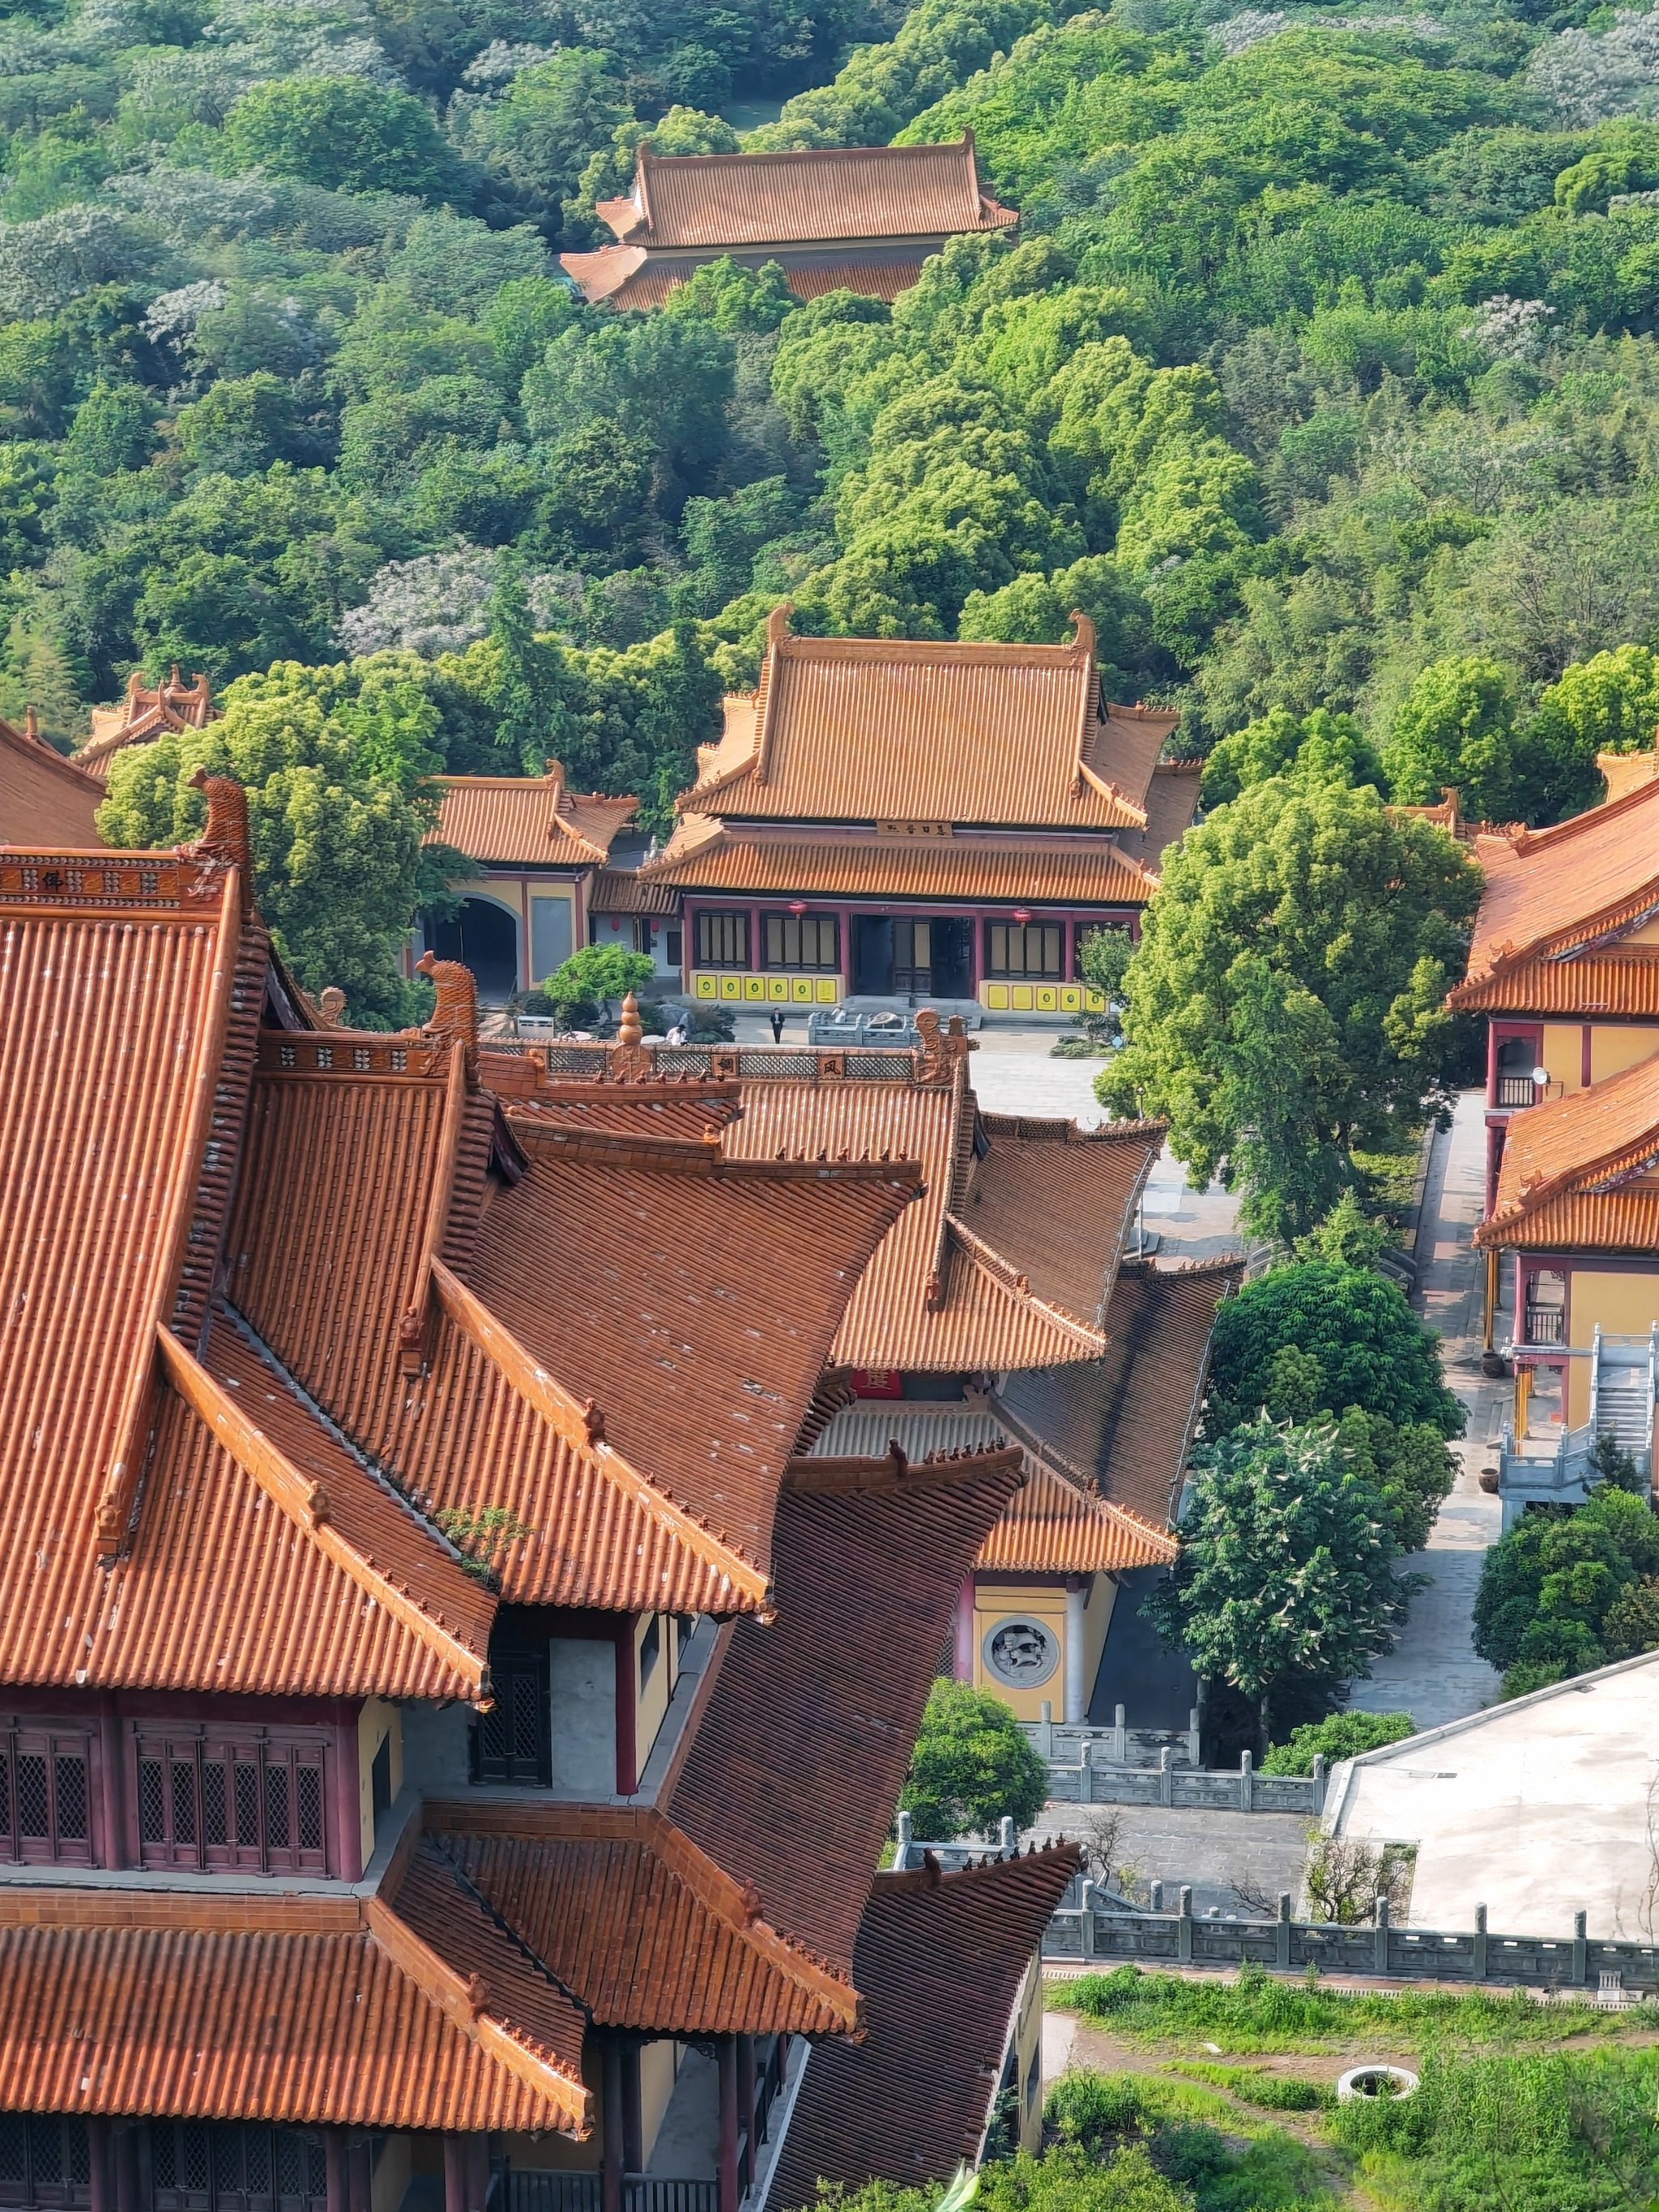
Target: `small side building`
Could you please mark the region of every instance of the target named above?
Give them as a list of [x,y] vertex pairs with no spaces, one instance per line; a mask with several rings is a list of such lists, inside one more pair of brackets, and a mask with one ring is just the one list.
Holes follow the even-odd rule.
[[60,754],[40,737],[34,711],[30,708],[21,727],[0,718],[0,839],[21,845],[73,851],[100,843],[94,817],[105,794],[101,781],[76,762]]
[[594,252],[564,253],[561,264],[587,300],[634,311],[657,307],[702,265],[726,257],[751,270],[778,263],[796,296],[805,301],[839,289],[890,301],[917,281],[923,262],[955,235],[1009,229],[1018,218],[983,189],[971,131],[954,143],[665,157],[641,145],[632,192],[596,208],[617,242]]
[[106,780],[114,755],[129,745],[152,742],[169,732],[204,728],[217,713],[210,680],[199,672],[185,682],[175,664],[164,681],[148,687],[137,670],[130,678],[125,698],[113,704],[92,708],[90,736],[75,756],[79,765],[100,780]]
[[453,919],[422,918],[418,933],[425,948],[471,968],[483,1000],[497,1002],[535,986],[557,969],[589,936],[590,885],[606,864],[614,839],[637,812],[636,799],[569,793],[559,763],[550,760],[544,777],[442,777],[441,819],[427,842],[457,848],[474,864],[472,872],[450,885],[463,903]]

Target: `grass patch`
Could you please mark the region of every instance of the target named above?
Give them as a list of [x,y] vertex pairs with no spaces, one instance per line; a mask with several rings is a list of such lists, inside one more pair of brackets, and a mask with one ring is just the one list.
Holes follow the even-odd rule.
[[1607,2014],[1589,2006],[1540,2006],[1520,1990],[1509,1996],[1407,1992],[1399,1996],[1338,1994],[1311,1979],[1297,1982],[1276,1978],[1260,1968],[1247,1968],[1231,1983],[1191,1980],[1127,1966],[1050,1985],[1048,1999],[1055,2009],[1069,2010],[1126,2039],[1155,2045],[1212,2039],[1232,2052],[1276,2052],[1378,2042],[1413,2049],[1431,2044],[1492,2045],[1559,2043],[1590,2033],[1602,2038],[1659,2025],[1653,2006]]
[[1334,2106],[1335,2092],[1330,2085],[1296,2076],[1279,2075],[1261,2068],[1240,2068],[1202,2062],[1176,2061],[1172,2070],[1220,2087],[1243,2102],[1263,2110],[1306,2112]]
[[1659,2193],[1659,2053],[1606,2050],[1512,2055],[1431,2053],[1423,2064],[1419,2090],[1410,2099],[1340,2106],[1330,2122],[1334,2139],[1358,2158],[1359,2170],[1379,2203],[1412,2212],[1487,2212],[1487,2208],[1516,2208],[1516,2212],[1641,2212]]
[[1087,2160],[1097,2171],[1144,2149],[1151,2169],[1176,2192],[1174,2201],[1197,2212],[1289,2212],[1290,2208],[1335,2202],[1329,2179],[1308,2144],[1193,2083],[1077,2071],[1063,2075],[1049,2094],[1044,2120],[1057,2142],[1045,2163],[1052,2166]]

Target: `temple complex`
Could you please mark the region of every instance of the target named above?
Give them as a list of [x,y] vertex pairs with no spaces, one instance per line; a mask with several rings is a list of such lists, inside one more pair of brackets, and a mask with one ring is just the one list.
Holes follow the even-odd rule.
[[757,690],[726,699],[724,736],[702,750],[698,781],[681,796],[673,837],[641,871],[641,880],[672,888],[681,896],[687,991],[702,1000],[813,1006],[861,995],[1002,1012],[1078,1014],[1088,999],[1077,967],[1082,939],[1103,926],[1137,933],[1163,850],[1186,830],[1199,795],[1195,764],[1159,764],[1176,713],[1103,700],[1091,623],[1078,615],[1072,641],[1057,647],[796,637],[787,605],[773,611]]
[[1121,1122],[1085,1130],[1069,1121],[984,1114],[968,1079],[971,1040],[922,1009],[920,1048],[674,1048],[672,1083],[647,1078],[658,1063],[648,1049],[552,1045],[501,1065],[494,1076],[520,1134],[604,1127],[620,1138],[672,1127],[753,1164],[915,1159],[924,1188],[879,1241],[839,1322],[802,1443],[807,1463],[828,1474],[1011,1449],[1025,1475],[958,1584],[951,1640],[954,1671],[1036,1720],[1045,1702],[1066,1720],[1085,1717],[1124,1575],[1171,1561],[1182,1477],[1199,1419],[1216,1309],[1243,1277],[1241,1259],[1161,1267],[1139,1252],[1138,1200],[1164,1134],[1160,1122]]
[[983,190],[971,132],[953,143],[666,157],[641,144],[632,193],[597,205],[597,214],[617,240],[596,251],[562,254],[562,267],[586,299],[629,311],[657,307],[700,266],[726,258],[751,269],[777,263],[796,296],[805,301],[839,289],[890,301],[917,281],[923,262],[957,234],[1010,229],[1018,217]]
[[[0,847],[0,912],[11,950],[0,1212],[0,2200],[97,2212],[789,2212],[804,2185],[893,2170],[935,2179],[981,2148],[1019,2033],[1026,1964],[1079,1856],[1060,1845],[951,1876],[874,1876],[933,1674],[975,1557],[1024,1481],[1022,1451],[1003,1443],[940,1458],[815,1458],[824,1386],[855,1285],[893,1230],[927,1204],[911,1150],[836,1160],[730,1152],[731,1084],[668,1079],[628,1032],[562,1112],[538,1109],[535,1064],[479,1050],[475,979],[428,952],[437,1006],[424,1029],[386,1036],[320,1020],[286,973],[252,900],[246,802],[235,783],[206,775],[207,829],[177,852]],[[917,2069],[911,2039],[934,1956],[960,1980],[951,2029]],[[857,2043],[850,2075],[823,2054]]]

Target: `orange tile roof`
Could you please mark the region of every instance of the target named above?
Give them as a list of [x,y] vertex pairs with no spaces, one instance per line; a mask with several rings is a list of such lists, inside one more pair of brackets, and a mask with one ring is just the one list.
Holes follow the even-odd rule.
[[854,1280],[896,1217],[911,1212],[917,1171],[908,1158],[833,1165],[722,1158],[717,1145],[672,1143],[520,1123],[532,1169],[517,1188],[498,1194],[468,1280],[494,1316],[576,1395],[599,1401],[607,1443],[716,1534],[724,1547],[765,1583],[776,1486]]
[[670,843],[648,866],[647,874],[679,894],[690,890],[886,898],[1145,906],[1157,888],[1157,878],[1124,853],[1117,841],[1097,836],[1053,840],[967,838],[907,839],[823,834],[817,837],[747,833],[707,815],[682,815]]
[[[849,1966],[860,1911],[914,1746],[939,1651],[976,1551],[1022,1479],[1014,1451],[904,1471],[817,1461],[794,1462],[780,1500],[775,1540],[777,1619],[769,1627],[744,1618],[726,1628],[711,1661],[699,1723],[666,1780],[660,1801],[668,1817],[739,1881],[754,1884],[767,1922],[843,1973]],[[812,1776],[813,1789],[779,1789],[779,1777]]]
[[[719,251],[660,256],[638,246],[611,245],[590,252],[567,252],[559,256],[562,268],[590,303],[607,302],[619,311],[645,311],[659,307],[707,261],[724,257]],[[805,301],[841,289],[890,302],[918,281],[924,264],[921,257],[896,257],[890,250],[874,249],[851,258],[804,257],[785,247],[776,256],[793,295]],[[753,253],[743,257],[746,264],[756,265]]]
[[[99,1552],[116,1548],[132,1510],[156,1391],[157,1330],[172,1316],[199,1185],[234,969],[240,896],[238,873],[190,855],[29,856],[0,850],[0,1583],[8,1592],[0,1637],[0,1672],[15,1681],[63,1679],[82,1663],[73,1647],[100,1602]],[[128,1110],[135,1070],[145,1082],[145,1113]]]
[[126,695],[118,704],[92,708],[90,735],[76,757],[81,767],[101,781],[107,777],[113,753],[127,745],[154,741],[166,732],[204,727],[216,716],[212,689],[209,678],[198,672],[186,684],[175,665],[167,678],[155,687],[145,687],[137,671],[130,678]]
[[1493,1249],[1515,1245],[1613,1249],[1651,1249],[1659,1222],[1659,1053],[1598,1083],[1516,1115],[1509,1121],[1494,1210],[1475,1232],[1476,1245]]
[[459,1805],[428,1807],[426,1820],[465,1882],[574,1996],[596,2024],[675,2033],[845,2033],[859,2026],[854,1987],[767,1925],[761,1901],[653,1808]]
[[1164,1532],[1101,1498],[1093,1486],[1044,1461],[1009,1421],[977,1395],[957,1402],[857,1401],[836,1411],[810,1443],[810,1457],[877,1462],[896,1448],[913,1464],[951,1453],[1021,1445],[1025,1482],[986,1540],[975,1564],[977,1569],[1061,1574],[1116,1571],[1167,1563],[1176,1557],[1177,1546]]
[[1654,744],[1637,752],[1599,752],[1595,761],[1606,785],[1606,798],[1615,801],[1634,789],[1653,782],[1659,775],[1659,738]]
[[544,1056],[533,1049],[518,1059],[485,1054],[481,1060],[484,1079],[502,1099],[514,1124],[545,1124],[650,1137],[701,1139],[706,1130],[721,1128],[741,1115],[740,1085],[736,1079],[647,1078],[636,1080],[547,1076]]
[[1613,943],[1603,952],[1501,963],[1485,976],[1464,983],[1448,996],[1460,1011],[1543,1016],[1649,1018],[1659,1016],[1659,947]]
[[[923,1164],[924,1194],[892,1227],[862,1278],[836,1337],[833,1360],[846,1367],[996,1371],[1097,1357],[1103,1347],[1098,1316],[1139,1189],[1162,1144],[1162,1124],[1117,1124],[1084,1133],[1071,1124],[980,1117],[960,1060],[946,1081],[915,1084],[758,1079],[744,1082],[743,1117],[725,1133],[725,1148],[736,1158],[913,1156]],[[989,1142],[982,1158],[975,1158],[975,1126]]]
[[1010,1375],[999,1391],[998,1408],[1013,1432],[1060,1467],[1158,1531],[1168,1528],[1200,1413],[1216,1310],[1243,1279],[1242,1256],[1160,1267],[1144,1261],[1124,1262],[1117,1275],[1105,1317],[1106,1350],[1101,1359],[1039,1374]]
[[1589,987],[1599,998],[1618,989],[1601,973],[1630,957],[1612,949],[1620,935],[1659,912],[1659,783],[1649,782],[1552,829],[1478,839],[1474,851],[1486,878],[1464,982],[1449,994],[1448,1004],[1461,1009],[1531,1008],[1528,1000],[1516,995],[1522,970],[1570,961],[1589,976]]
[[980,2157],[1018,1996],[1048,1920],[1083,1863],[1079,1846],[1065,1843],[943,1874],[935,1863],[876,1877],[858,1936],[854,1972],[866,1999],[866,2034],[856,2045],[839,2041],[816,2048],[804,2073],[766,2200],[767,2212],[817,2203],[824,2187],[859,2190],[872,2179],[907,2188],[944,2183],[963,2161],[971,2167]]
[[594,914],[641,914],[670,917],[678,912],[678,901],[672,889],[634,868],[606,868],[597,871],[590,881],[587,895],[589,911]]
[[726,817],[1092,830],[1143,829],[1152,768],[1178,715],[1160,708],[1102,707],[1092,623],[1078,616],[1074,640],[1065,647],[798,637],[788,631],[787,605],[773,611],[759,687],[752,701],[729,701],[726,735],[702,753],[699,779],[678,803],[684,811]]
[[641,145],[632,195],[599,204],[598,214],[623,243],[664,247],[712,248],[929,237],[1009,228],[1018,216],[989,197],[980,185],[972,134],[954,143],[665,157]]
[[558,763],[553,763],[546,777],[443,777],[436,780],[441,797],[440,819],[425,842],[450,845],[484,865],[602,868],[614,836],[637,813],[637,799],[568,793]]
[[[588,2131],[591,2100],[564,2055],[569,2038],[526,2030],[526,2013],[541,2027],[560,2004],[556,1991],[532,2012],[521,1975],[510,1988],[473,1989],[385,1904],[349,1895],[261,1894],[21,1887],[0,1886],[0,2109],[118,2115],[142,2112],[211,2120],[239,2118],[392,2129]],[[504,1997],[514,2005],[512,2027],[498,2017]]]
[[95,848],[100,843],[94,815],[105,794],[100,781],[40,738],[34,731],[32,726],[21,729],[0,718],[0,830],[7,842],[32,846]]

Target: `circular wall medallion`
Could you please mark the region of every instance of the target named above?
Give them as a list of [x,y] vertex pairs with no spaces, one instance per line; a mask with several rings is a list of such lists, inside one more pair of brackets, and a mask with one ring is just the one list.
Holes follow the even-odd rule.
[[986,1669],[996,1680],[1012,1688],[1029,1689],[1041,1686],[1054,1674],[1060,1662],[1060,1641],[1052,1630],[1041,1621],[1024,1616],[1011,1616],[994,1624],[985,1635],[982,1649]]

